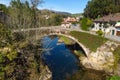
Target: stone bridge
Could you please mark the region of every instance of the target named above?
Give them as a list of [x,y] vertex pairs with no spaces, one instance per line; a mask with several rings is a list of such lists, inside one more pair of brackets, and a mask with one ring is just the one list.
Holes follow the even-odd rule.
[[[75,38],[70,35],[61,33],[51,33],[46,35],[47,36],[55,35],[64,36],[76,42],[83,50],[86,56],[88,57],[88,56],[90,52],[90,50],[85,46],[81,43]],[[45,35],[44,35],[44,36],[45,36]]]
[[[36,39],[34,38],[36,37],[37,40],[45,36],[56,35],[64,36],[76,42],[83,50],[86,56],[88,57],[88,56],[90,52],[90,50],[85,46],[81,43],[75,38],[72,36],[68,34],[71,30],[70,29],[58,28],[53,28],[55,27],[51,28],[50,27],[48,28],[44,27],[46,28],[42,28],[32,29],[33,28],[29,29],[24,29],[20,31],[26,33],[30,31],[30,34],[34,36],[36,36],[32,39]],[[13,32],[20,32],[17,30],[15,31]],[[43,31],[45,32],[40,32]],[[34,35],[33,33],[34,31]]]

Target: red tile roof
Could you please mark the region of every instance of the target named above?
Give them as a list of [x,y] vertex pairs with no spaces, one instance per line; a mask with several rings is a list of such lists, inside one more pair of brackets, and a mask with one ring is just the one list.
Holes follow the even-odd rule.
[[111,14],[98,19],[93,20],[96,22],[109,22],[110,21],[115,22],[120,21],[120,13],[115,13],[117,14]]

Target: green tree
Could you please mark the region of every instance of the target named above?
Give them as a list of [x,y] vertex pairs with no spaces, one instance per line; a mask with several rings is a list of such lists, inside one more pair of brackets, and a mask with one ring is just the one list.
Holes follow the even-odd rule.
[[98,14],[100,16],[108,15],[108,14],[120,12],[120,0],[93,0],[89,1],[85,9],[84,10],[84,15],[87,17],[92,18],[94,18],[92,19],[97,18]]
[[89,19],[87,18],[83,18],[80,22],[80,28],[81,26],[82,30],[87,30],[85,31],[90,30],[88,29],[92,26],[93,22]]

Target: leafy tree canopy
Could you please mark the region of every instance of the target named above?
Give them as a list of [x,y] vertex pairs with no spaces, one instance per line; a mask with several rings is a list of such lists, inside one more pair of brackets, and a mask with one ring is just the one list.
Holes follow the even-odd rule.
[[101,17],[105,15],[109,15],[108,14],[120,12],[120,0],[92,0],[90,1],[89,1],[85,9],[84,10],[84,14],[86,17],[93,18],[93,19],[101,16]]

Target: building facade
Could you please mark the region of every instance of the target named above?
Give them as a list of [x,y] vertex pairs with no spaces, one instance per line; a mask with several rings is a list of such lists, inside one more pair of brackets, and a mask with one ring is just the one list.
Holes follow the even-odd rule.
[[109,35],[120,36],[120,13],[115,13],[117,14],[111,14],[98,19],[95,19],[94,21],[94,25],[92,29],[90,30],[97,32],[95,31],[102,30],[100,31],[104,32],[105,35]]

